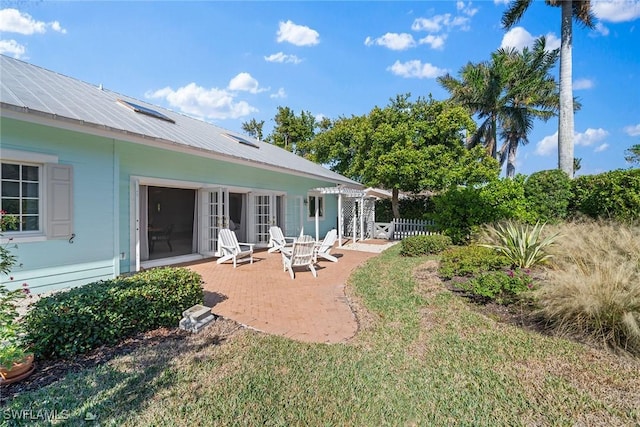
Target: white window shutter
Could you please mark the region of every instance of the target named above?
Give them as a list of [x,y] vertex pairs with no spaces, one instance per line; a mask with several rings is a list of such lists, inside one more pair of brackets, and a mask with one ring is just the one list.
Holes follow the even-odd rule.
[[55,164],[46,164],[47,204],[45,213],[47,238],[54,239],[67,239],[71,238],[73,230],[73,170],[71,165]]

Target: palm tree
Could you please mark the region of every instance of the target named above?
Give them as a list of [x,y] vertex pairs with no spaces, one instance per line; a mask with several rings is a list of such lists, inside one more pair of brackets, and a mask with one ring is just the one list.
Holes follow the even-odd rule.
[[[507,161],[507,177],[515,177],[515,162],[518,145],[528,143],[527,137],[533,127],[535,119],[547,120],[556,114],[558,106],[558,97],[556,81],[549,73],[557,60],[558,50],[546,52],[546,39],[543,37],[535,41],[534,49],[524,48],[521,52],[515,49],[500,49],[492,54],[491,61],[475,64],[469,63],[460,70],[461,79],[457,80],[449,75],[442,76],[438,80],[451,94],[452,100],[466,107],[482,121],[478,129],[468,142],[469,147],[482,143],[493,157],[498,158],[503,165]],[[504,143],[497,151],[497,133],[500,128],[500,136]]]
[[449,92],[453,101],[465,107],[473,114],[477,114],[482,123],[467,142],[469,148],[483,143],[489,153],[493,158],[497,158],[497,123],[500,117],[504,112],[504,100],[501,96],[503,89],[503,73],[500,62],[484,62],[476,64],[469,62],[459,71],[460,79],[455,78],[449,74],[438,77],[437,81]]
[[[574,147],[573,141],[574,131],[574,104],[572,85],[572,19],[576,19],[580,23],[589,28],[594,26],[594,18],[591,12],[591,0],[545,0],[545,4],[556,7],[561,6],[561,37],[560,60],[560,99],[558,141],[558,165],[569,177],[573,177],[573,169]],[[515,0],[504,13],[502,19],[502,25],[508,30],[519,22],[524,13],[534,1],[532,0]]]

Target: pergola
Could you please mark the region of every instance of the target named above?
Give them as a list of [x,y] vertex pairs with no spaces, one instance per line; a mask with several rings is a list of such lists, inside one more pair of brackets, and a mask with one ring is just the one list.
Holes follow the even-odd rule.
[[[342,246],[344,229],[344,212],[343,210],[344,198],[355,199],[361,202],[358,203],[359,233],[360,240],[364,239],[365,234],[364,211],[365,199],[369,199],[365,190],[339,185],[335,187],[328,187],[316,188],[309,191],[309,195],[338,195],[338,236],[339,246]],[[316,240],[319,240],[319,207],[316,203],[315,218],[315,230]],[[357,236],[355,224],[352,237],[355,244]]]

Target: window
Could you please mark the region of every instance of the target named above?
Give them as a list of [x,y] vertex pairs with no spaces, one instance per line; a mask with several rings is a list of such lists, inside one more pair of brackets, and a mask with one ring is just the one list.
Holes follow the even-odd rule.
[[41,219],[42,205],[41,200],[42,187],[41,166],[35,165],[16,163],[2,163],[1,168],[1,188],[2,210],[18,218],[18,229],[12,231],[23,232],[36,232],[42,229]]
[[318,217],[323,218],[324,216],[324,196],[308,196],[308,200],[307,204],[308,208],[308,218],[315,218],[316,214],[316,206],[318,206]]
[[121,104],[138,113],[142,114],[162,120],[172,123],[175,123],[175,121],[169,117],[153,109],[136,104],[132,102],[127,101],[120,99],[116,100]]
[[239,136],[226,133],[224,133],[225,136],[241,144],[249,146],[255,148],[260,148],[258,145],[246,139]]
[[73,233],[73,169],[71,165],[58,164],[57,156],[4,149],[0,149],[0,194],[1,198],[0,207],[3,211],[18,218],[18,229],[6,231],[6,235],[20,239],[69,239]]

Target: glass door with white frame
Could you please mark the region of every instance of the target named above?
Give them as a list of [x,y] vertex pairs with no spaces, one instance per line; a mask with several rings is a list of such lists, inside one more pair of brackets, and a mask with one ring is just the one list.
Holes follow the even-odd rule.
[[226,188],[218,188],[214,189],[204,189],[200,190],[201,198],[201,228],[200,253],[204,255],[215,256],[221,256],[218,252],[218,233],[221,228],[225,228],[229,226],[229,194]]

